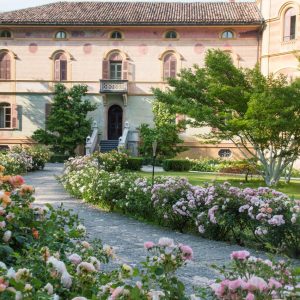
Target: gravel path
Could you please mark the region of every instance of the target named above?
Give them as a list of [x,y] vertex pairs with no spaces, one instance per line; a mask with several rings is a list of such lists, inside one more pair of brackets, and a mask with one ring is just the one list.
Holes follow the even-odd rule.
[[[184,234],[144,223],[122,215],[115,213],[104,212],[69,196],[54,176],[61,174],[63,164],[47,164],[45,170],[30,173],[25,176],[26,183],[34,186],[36,190],[36,204],[42,204],[49,203],[53,205],[58,205],[62,202],[66,208],[73,209],[83,219],[91,238],[100,238],[104,244],[108,244],[114,247],[120,262],[134,263],[145,258],[146,252],[143,248],[143,243],[148,240],[156,241],[161,237],[168,237],[172,238],[177,242],[190,245],[194,251],[194,259],[185,267],[180,270],[178,274],[190,289],[192,285],[194,276],[199,276],[200,281],[215,278],[215,271],[209,267],[212,263],[223,264],[229,261],[229,255],[234,250],[241,250],[241,247],[221,242],[207,240],[200,237],[187,234]],[[255,250],[251,250],[251,254],[255,254]]]

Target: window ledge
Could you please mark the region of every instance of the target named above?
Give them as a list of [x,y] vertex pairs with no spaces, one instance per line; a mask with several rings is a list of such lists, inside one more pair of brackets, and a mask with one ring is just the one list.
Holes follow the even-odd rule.
[[0,131],[12,131],[19,130],[17,128],[0,128]]
[[281,45],[292,45],[296,44],[297,40],[298,39],[292,39],[287,41],[283,41],[282,40]]

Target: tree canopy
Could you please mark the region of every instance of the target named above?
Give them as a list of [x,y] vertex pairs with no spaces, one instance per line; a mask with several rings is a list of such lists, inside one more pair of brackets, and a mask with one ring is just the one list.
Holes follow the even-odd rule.
[[229,54],[220,50],[209,50],[206,55],[204,68],[197,66],[182,70],[178,78],[169,78],[169,87],[165,90],[155,89],[154,93],[159,102],[166,103],[172,112],[184,114],[192,118],[195,126],[210,126],[217,129],[205,138],[212,138],[220,140],[231,140],[242,152],[246,157],[257,158],[263,166],[263,175],[268,185],[277,184],[283,171],[288,167],[292,165],[299,155],[300,149],[300,79],[288,83],[287,77],[270,75],[266,77],[260,71],[258,66],[252,69],[243,69],[235,66]]
[[87,94],[87,86],[81,85],[75,85],[69,90],[62,84],[57,84],[55,87],[53,102],[51,106],[51,111],[46,121],[45,129],[39,129],[34,132],[32,138],[40,143],[51,145],[55,153],[74,155],[74,152],[77,146],[85,143],[85,138],[89,135],[91,128],[91,120],[87,118],[87,113],[95,110],[96,106],[87,99],[82,98]]

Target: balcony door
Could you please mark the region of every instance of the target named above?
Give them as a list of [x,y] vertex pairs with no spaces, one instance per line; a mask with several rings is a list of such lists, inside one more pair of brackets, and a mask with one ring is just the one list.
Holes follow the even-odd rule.
[[123,118],[123,111],[121,107],[117,105],[113,105],[109,108],[108,113],[108,140],[117,140],[122,136]]
[[110,79],[113,80],[121,80],[122,78],[122,61],[111,61],[110,64]]

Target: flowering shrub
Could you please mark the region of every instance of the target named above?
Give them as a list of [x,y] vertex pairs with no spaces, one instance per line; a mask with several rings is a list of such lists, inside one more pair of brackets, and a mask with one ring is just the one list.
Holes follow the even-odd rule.
[[108,172],[120,171],[126,168],[127,164],[128,155],[126,153],[120,152],[114,150],[106,153],[96,152],[91,156],[98,162],[99,167]]
[[211,284],[208,289],[200,289],[199,292],[205,299],[237,299],[255,300],[282,299],[297,299],[300,295],[300,275],[299,271],[293,269],[289,263],[282,260],[278,262],[278,261],[253,257],[248,251],[234,251],[231,255],[231,262],[230,266],[221,268],[214,266],[222,274],[222,279],[218,280]]
[[15,175],[25,173],[28,171],[38,170],[39,169],[43,169],[46,162],[49,161],[51,153],[46,146],[38,145],[34,145],[29,147],[23,148],[18,146],[14,147],[11,151],[0,153],[0,159],[1,163],[5,168],[5,174],[10,175]]
[[193,186],[184,178],[156,177],[153,187],[150,179],[140,178],[135,173],[113,172],[107,172],[99,167],[93,159],[84,157],[73,160],[71,164],[67,164],[61,180],[67,190],[73,195],[106,208],[119,210],[123,212],[183,231],[188,230],[196,231],[207,238],[232,241],[242,245],[248,245],[272,248],[286,253],[292,256],[299,256],[300,248],[300,202],[289,198],[287,195],[268,188],[262,188],[254,189],[233,187],[228,183],[211,185],[202,187],[198,186]]

